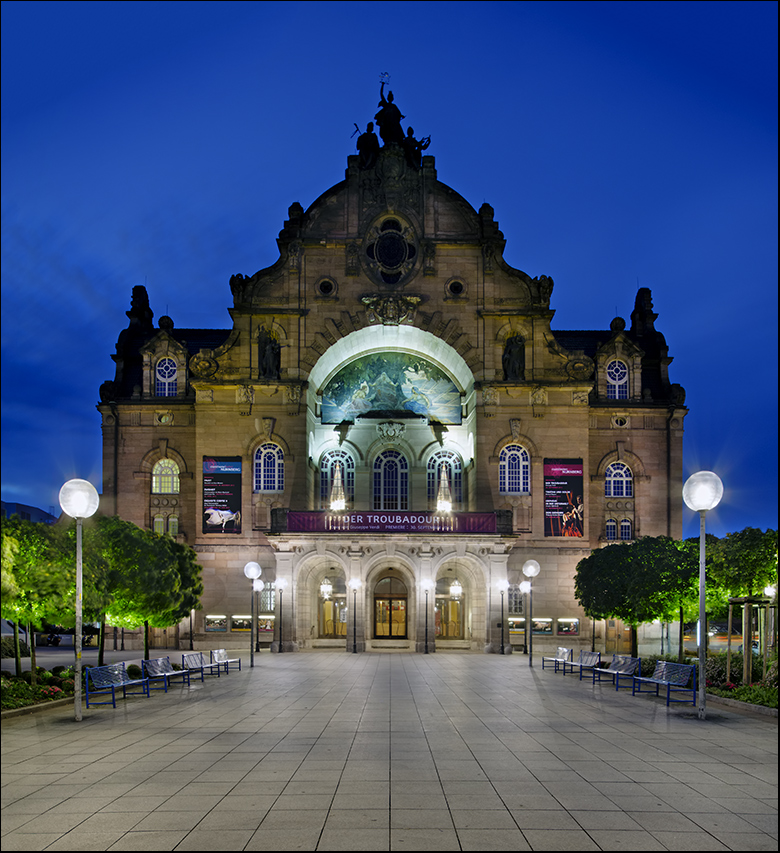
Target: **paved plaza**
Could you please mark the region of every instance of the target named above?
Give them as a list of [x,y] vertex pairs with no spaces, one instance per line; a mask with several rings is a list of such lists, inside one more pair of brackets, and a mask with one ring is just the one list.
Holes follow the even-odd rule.
[[86,710],[82,722],[74,722],[72,705],[2,720],[2,850],[410,850],[777,850],[777,718],[751,716],[710,704],[707,721],[699,721],[692,705],[667,708],[662,700],[544,669],[535,654],[533,670],[524,655],[307,652],[273,655],[263,650],[250,670],[248,652],[242,654],[244,670],[141,696]]

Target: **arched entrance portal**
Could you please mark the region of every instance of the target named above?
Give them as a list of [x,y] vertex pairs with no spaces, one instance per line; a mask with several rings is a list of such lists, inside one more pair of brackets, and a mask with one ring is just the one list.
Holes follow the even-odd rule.
[[407,639],[407,613],[408,593],[406,585],[399,577],[388,575],[379,579],[374,587],[373,600],[373,637],[378,640],[385,639]]

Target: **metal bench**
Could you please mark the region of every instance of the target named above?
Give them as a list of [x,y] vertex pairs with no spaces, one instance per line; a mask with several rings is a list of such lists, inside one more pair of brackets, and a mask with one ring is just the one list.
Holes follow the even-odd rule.
[[600,661],[600,652],[595,652],[580,650],[579,657],[576,662],[568,661],[563,661],[563,671],[565,676],[568,667],[572,673],[578,668],[581,680],[584,671],[597,667]]
[[229,665],[237,663],[239,671],[241,670],[241,658],[230,659],[228,658],[226,649],[218,649],[216,650],[212,650],[210,654],[212,663],[217,663],[220,667],[224,667],[224,672],[229,673]]
[[201,680],[204,681],[204,673],[208,670],[210,674],[216,673],[219,678],[221,665],[207,660],[202,652],[195,652],[182,655],[182,664],[185,670],[192,672],[199,672],[201,676]]
[[[632,696],[639,692],[643,692],[642,685],[649,684],[655,687],[655,695],[658,696],[660,687],[666,687],[666,703],[667,707],[672,702],[685,702],[689,700],[671,698],[671,694],[675,692],[691,692],[691,704],[696,705],[696,673],[694,665],[682,664],[659,660],[656,664],[653,675],[649,677],[633,676]],[[688,682],[692,680],[692,686],[688,687]]]
[[[621,675],[630,679],[636,673],[641,671],[641,659],[623,655],[613,654],[612,660],[607,668],[594,667],[592,671],[592,678],[594,685],[597,680],[600,682],[604,677],[609,677],[612,682],[616,685],[616,690],[619,690],[621,686],[619,682]],[[623,687],[627,687],[631,685],[624,684]]]
[[[144,674],[149,680],[149,684],[150,690],[154,690],[163,689],[167,692],[170,680],[177,676],[181,676],[183,684],[186,679],[187,686],[190,686],[190,671],[186,669],[175,670],[171,664],[169,655],[156,659],[142,660],[142,670]],[[162,679],[162,685],[158,686],[154,686],[154,682]]]
[[[86,707],[90,708],[90,704],[94,705],[111,704],[116,709],[116,688],[121,687],[124,699],[129,694],[142,693],[148,697],[150,696],[148,678],[132,679],[127,672],[125,662],[120,662],[97,667],[89,667],[85,669],[86,675]],[[110,691],[111,700],[97,701],[92,696],[107,696]],[[142,690],[127,690],[128,686],[140,685]]]
[[546,661],[554,663],[554,672],[558,672],[560,664],[571,661],[573,656],[573,648],[558,647],[554,657],[542,657],[542,667],[544,670]]

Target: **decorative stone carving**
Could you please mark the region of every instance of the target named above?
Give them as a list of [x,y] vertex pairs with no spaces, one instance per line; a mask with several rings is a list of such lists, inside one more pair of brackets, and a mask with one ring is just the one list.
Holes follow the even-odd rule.
[[391,443],[403,439],[407,428],[404,424],[393,422],[384,422],[377,425],[376,429],[380,441],[384,443]]
[[195,377],[206,378],[214,375],[218,369],[218,364],[216,360],[201,353],[194,354],[189,362],[189,369],[191,374]]
[[359,248],[357,244],[353,242],[346,245],[346,276],[357,276],[360,274],[359,253]]
[[498,390],[493,386],[484,386],[482,390],[482,399],[484,405],[497,405],[499,399]]
[[510,426],[512,437],[515,442],[519,441],[521,436],[521,423],[520,419],[510,419]]
[[196,389],[196,402],[213,402],[213,389]]
[[387,296],[380,294],[372,294],[361,298],[362,303],[366,305],[369,322],[373,323],[380,322],[385,325],[396,325],[412,322],[417,307],[422,301],[422,296],[402,295]]
[[572,405],[583,405],[587,406],[589,402],[589,391],[573,391],[572,394]]
[[531,391],[531,404],[535,406],[545,406],[548,402],[548,393],[546,389],[540,386],[538,386]]
[[239,404],[247,404],[251,405],[254,401],[254,387],[247,385],[241,385],[236,390],[236,402]]
[[592,376],[595,366],[593,360],[588,357],[583,355],[572,358],[566,363],[566,373],[571,378],[580,381],[585,381]]

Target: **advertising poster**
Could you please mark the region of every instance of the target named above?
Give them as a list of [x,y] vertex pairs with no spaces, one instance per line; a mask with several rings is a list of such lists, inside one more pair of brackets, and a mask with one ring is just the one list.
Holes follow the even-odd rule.
[[545,511],[544,522],[545,536],[583,537],[584,516],[583,491],[583,466],[582,459],[544,459],[544,497]]
[[203,533],[241,534],[241,457],[203,457]]

